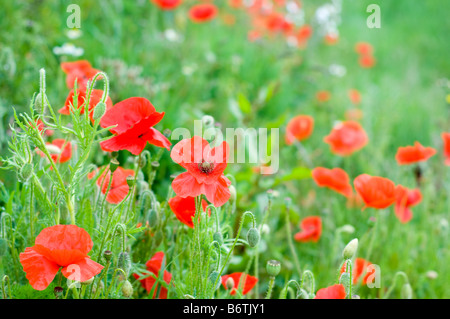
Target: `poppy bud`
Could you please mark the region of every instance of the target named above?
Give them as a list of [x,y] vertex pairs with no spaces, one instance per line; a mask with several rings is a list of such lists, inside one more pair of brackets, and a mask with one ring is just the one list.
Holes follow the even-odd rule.
[[409,283],[405,283],[407,284],[404,284],[401,290],[401,295],[402,299],[412,299],[412,288],[410,284]]
[[275,260],[269,260],[266,265],[266,269],[269,276],[273,277],[277,276],[280,272],[281,268],[281,264],[279,261]]
[[343,252],[343,258],[346,259],[351,259],[355,254],[358,247],[358,239],[356,238],[352,240],[351,240],[344,249]]
[[156,227],[158,224],[159,220],[159,216],[157,210],[154,209],[150,209],[149,211],[148,218],[148,222],[150,227]]
[[19,175],[20,179],[22,182],[26,182],[31,176],[33,172],[33,165],[29,163],[25,163],[20,170]]
[[7,243],[5,239],[1,238],[0,239],[0,257],[5,255],[7,250]]
[[234,279],[231,277],[229,277],[226,281],[226,285],[227,289],[233,289],[235,284]]
[[92,292],[95,295],[98,287],[99,291],[102,291],[104,289],[104,285],[103,281],[98,282],[100,283],[96,283],[93,285]]
[[101,119],[106,112],[106,104],[101,101],[95,107],[93,113],[93,117],[94,121]]
[[58,299],[63,295],[63,288],[58,286],[54,288],[54,294],[57,300]]
[[[128,276],[130,269],[131,271],[131,259],[128,253],[126,252],[121,252],[120,254],[119,252],[118,258],[117,267],[123,270]],[[121,272],[120,278],[122,278],[123,274]]]
[[230,185],[229,189],[230,193],[230,197],[229,199],[230,203],[234,203],[236,201],[237,195],[236,188],[232,185]]
[[431,270],[427,272],[426,275],[428,279],[432,279],[433,280],[437,278],[438,277],[438,273],[435,271]]
[[217,290],[220,286],[220,280],[218,280],[217,279],[219,276],[219,272],[217,271],[213,271],[209,276],[209,278],[210,282],[214,285],[215,282],[217,281],[217,284],[214,290]]
[[44,104],[42,104],[42,97],[41,93],[38,93],[35,99],[35,104],[34,104],[36,111],[40,114],[44,114],[48,106],[47,97],[48,96],[44,95]]
[[220,231],[213,233],[213,240],[219,243],[220,247],[223,243],[223,236]]
[[113,158],[110,162],[110,166],[109,168],[112,174],[113,173],[114,173],[119,166],[120,164],[116,158]]
[[112,252],[108,250],[105,250],[103,254],[103,256],[108,263],[111,260],[112,256]]
[[358,295],[352,295],[352,299],[360,299],[360,296]]
[[207,128],[214,126],[215,121],[213,117],[208,115],[206,115],[202,117],[202,121],[203,125]]
[[183,298],[186,299],[195,299],[195,297],[191,295],[187,294],[183,295]]
[[80,283],[83,285],[87,285],[91,284],[94,280],[95,277],[93,277],[83,282]]
[[259,243],[260,237],[258,230],[256,228],[252,228],[248,231],[247,236],[247,240],[249,244],[249,246],[253,248],[254,247]]
[[122,293],[124,297],[128,298],[132,296],[133,294],[133,288],[131,284],[127,279],[122,286]]
[[266,235],[270,233],[270,229],[269,225],[265,224],[262,225],[261,233],[264,235]]
[[145,156],[141,156],[139,160],[138,158],[138,163],[140,168],[142,169],[143,168],[147,165],[147,157]]
[[133,187],[134,183],[134,176],[130,176],[132,175],[129,176],[128,175],[126,180],[129,187]]
[[300,289],[297,295],[297,299],[313,299],[309,297],[311,296],[305,291],[307,290],[301,289]]
[[162,231],[157,231],[154,236],[153,239],[155,243],[155,246],[159,246],[159,245],[161,242],[164,236],[163,235]]

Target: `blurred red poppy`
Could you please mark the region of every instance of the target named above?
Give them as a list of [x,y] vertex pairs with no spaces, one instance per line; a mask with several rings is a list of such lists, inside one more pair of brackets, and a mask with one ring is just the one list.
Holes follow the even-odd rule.
[[337,34],[329,33],[327,34],[326,34],[324,38],[324,42],[328,45],[335,45],[339,40],[339,36]]
[[395,214],[400,221],[400,222],[405,223],[409,222],[412,218],[412,212],[410,207],[414,206],[420,203],[422,199],[422,195],[420,189],[415,189],[411,190],[399,184],[396,194]]
[[341,122],[334,127],[329,135],[324,138],[324,142],[330,144],[332,153],[342,156],[347,156],[363,148],[368,142],[368,138],[365,131],[362,127],[358,122],[350,121],[344,121],[346,122]]
[[[89,110],[89,116],[92,122],[94,122],[93,117],[93,110],[98,103],[100,102],[103,95],[103,90],[92,89],[88,110]],[[73,109],[73,101],[75,93],[73,88],[66,99],[64,106],[58,112],[65,115],[70,115],[71,109]],[[79,114],[84,114],[85,110],[85,104],[87,97],[87,93],[85,90],[77,89],[77,102],[78,108],[82,108]],[[106,103],[106,110],[109,110],[113,105],[111,99],[107,96]]]
[[62,70],[66,73],[66,84],[70,89],[74,88],[75,79],[77,82],[77,88],[81,89],[86,90],[87,82],[97,74],[99,70],[92,68],[91,64],[86,60],[78,60],[80,61],[68,62],[62,62],[61,65]]
[[295,34],[293,34],[297,42],[297,46],[301,47],[302,48],[306,47],[307,43],[309,39],[312,35],[313,31],[310,25],[304,24],[306,25],[301,26],[298,30],[293,33]]
[[214,19],[217,14],[218,10],[216,6],[214,4],[210,3],[203,3],[192,6],[189,11],[189,16],[192,21],[196,23],[203,23],[211,20]]
[[322,219],[318,216],[310,216],[303,219],[300,225],[302,231],[294,235],[294,240],[301,242],[310,242],[308,241],[316,242],[320,239],[322,231]]
[[442,133],[441,136],[443,140],[444,144],[444,149],[445,165],[446,165],[450,166],[450,133]]
[[[164,252],[156,252],[150,260],[147,261],[146,266],[147,270],[152,273],[158,278],[159,278],[163,260],[164,258]],[[137,274],[133,274],[134,278],[140,281],[144,289],[149,293],[150,293],[156,282],[156,285],[152,299],[157,298],[158,284],[156,279],[150,275],[144,279],[140,279],[140,276]],[[167,295],[168,291],[166,287],[161,287],[159,295],[159,299],[167,299]],[[168,271],[164,270],[163,279],[165,283],[170,284],[172,276]]]
[[376,61],[374,57],[370,55],[365,55],[360,57],[359,62],[360,66],[364,68],[369,68],[373,67],[376,63]]
[[321,90],[323,91],[318,91],[316,94],[316,99],[320,102],[326,102],[330,99],[331,95],[329,91]]
[[416,141],[413,146],[399,147],[395,157],[399,165],[407,165],[412,164],[418,162],[427,161],[428,159],[436,154],[436,150],[431,147],[425,147]]
[[[129,186],[127,182],[127,176],[134,176],[135,172],[131,169],[125,169],[121,167],[117,167],[112,176],[111,185],[106,197],[106,201],[112,204],[117,204],[121,202],[127,195],[129,191]],[[111,171],[107,168],[98,178],[96,183],[101,189],[102,194],[106,194],[110,181],[111,175]],[[99,169],[98,169],[88,174],[88,178],[91,179],[98,173]]]
[[354,181],[355,191],[360,195],[366,206],[379,209],[383,209],[388,207],[393,204],[396,200],[396,193],[397,189],[394,183],[390,180],[386,178],[375,176],[371,176],[367,174],[360,174]]
[[[353,284],[357,284],[360,278],[364,273],[365,275],[362,280],[362,284],[366,286],[368,278],[375,273],[375,268],[370,267],[368,272],[368,267],[373,264],[369,262],[362,258],[355,258],[354,262],[352,266],[352,272]],[[341,274],[345,272],[346,270],[346,262],[345,262],[342,267],[340,271]]]
[[353,192],[348,174],[341,168],[337,168],[329,169],[321,167],[317,167],[312,170],[312,176],[317,185],[321,187],[326,187],[331,189],[347,197],[351,197]]
[[171,143],[166,137],[157,130],[152,127],[158,123],[164,116],[164,112],[161,113],[157,112],[151,102],[144,98],[138,97],[132,97],[118,103],[104,114],[101,120],[100,125],[105,128],[110,126],[117,125],[109,131],[115,135],[113,137],[100,143],[101,148],[105,151],[110,152],[122,150],[127,150],[135,155],[139,155],[145,148],[147,142],[158,147],[163,147],[170,150]]
[[179,6],[182,2],[182,0],[151,0],[153,3],[163,10],[172,10]]
[[358,54],[366,56],[367,55],[372,55],[373,51],[373,49],[372,45],[366,42],[358,42],[355,46],[355,50]]
[[345,288],[342,284],[335,284],[335,285],[325,288],[320,289],[318,290],[314,299],[345,299],[346,295]]
[[89,234],[83,229],[75,225],[55,225],[42,230],[35,240],[35,245],[32,247],[27,247],[24,252],[20,254],[20,262],[32,287],[37,290],[45,290],[53,280],[60,268],[63,267],[61,272],[64,277],[81,282],[89,280],[100,272],[104,267],[96,262],[92,261],[88,255],[94,245]]
[[[194,224],[193,219],[195,215],[196,211],[195,202],[195,197],[186,197],[184,198],[179,196],[175,196],[168,201],[168,203],[172,211],[175,215],[179,221],[191,228],[194,228]],[[202,200],[202,206],[204,212],[208,204],[205,200]]]
[[39,119],[35,121],[36,125],[38,129],[41,134],[45,134],[47,136],[52,136],[54,133],[54,131],[46,128],[42,120]]
[[351,102],[356,105],[360,104],[361,100],[361,95],[359,91],[355,89],[351,89],[348,91],[348,95]]
[[292,32],[294,25],[286,20],[284,16],[278,12],[272,11],[266,17],[266,30],[272,33],[280,32],[286,34]]
[[229,278],[233,278],[234,285],[233,289],[230,291],[230,295],[235,295],[237,290],[239,289],[241,278],[243,276],[245,276],[243,280],[245,280],[243,287],[242,294],[245,295],[249,292],[251,291],[258,281],[258,279],[257,278],[250,275],[245,274],[241,272],[236,272],[231,274],[222,276],[221,279],[222,285],[228,290],[226,283]]
[[[52,160],[56,163],[64,163],[70,160],[70,159],[72,155],[72,145],[70,142],[63,139],[56,139],[50,143],[46,143],[46,146],[48,150],[51,155]],[[36,149],[37,154],[41,156],[41,157],[45,157],[44,153],[38,149]]]
[[227,166],[227,162],[229,151],[228,143],[225,141],[220,145],[211,149],[208,142],[199,136],[195,136],[190,139],[185,139],[176,144],[171,151],[171,158],[178,164],[187,170],[187,172],[182,173],[175,178],[172,183],[173,189],[178,196],[183,197],[195,197],[204,194],[208,200],[216,207],[221,206],[227,202],[230,197],[230,192],[228,188],[231,184],[228,178],[224,176],[223,172]]
[[286,133],[285,140],[287,145],[292,145],[295,140],[301,141],[306,139],[312,134],[314,127],[314,121],[313,117],[306,115],[298,115],[290,120],[287,125],[286,129]]

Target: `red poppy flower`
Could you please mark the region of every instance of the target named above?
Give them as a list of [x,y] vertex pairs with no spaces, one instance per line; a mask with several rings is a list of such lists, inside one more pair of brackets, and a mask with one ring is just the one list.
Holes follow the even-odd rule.
[[345,288],[342,284],[335,284],[335,285],[325,288],[320,289],[318,290],[314,299],[345,299],[346,295]]
[[396,159],[399,165],[407,165],[412,164],[417,162],[426,161],[431,157],[436,154],[436,150],[431,147],[425,147],[420,144],[417,140],[413,146],[399,147],[396,154]]
[[335,45],[339,40],[339,36],[337,34],[329,33],[330,34],[326,34],[324,38],[324,42],[328,45]]
[[359,91],[355,89],[351,89],[348,91],[348,95],[351,102],[356,105],[360,104],[361,100],[361,95]]
[[363,200],[366,206],[379,209],[383,209],[388,207],[394,203],[396,199],[396,195],[397,189],[394,183],[390,180],[386,178],[375,176],[371,176],[367,174],[360,174],[354,181],[354,185],[357,192]]
[[179,6],[182,2],[182,0],[152,0],[153,3],[163,10],[172,10]]
[[346,121],[340,123],[334,127],[329,135],[324,138],[324,142],[330,144],[332,152],[338,155],[343,156],[347,156],[359,150],[365,146],[368,142],[368,138],[365,131],[362,127],[358,122],[350,121]]
[[92,261],[88,255],[94,245],[89,234],[83,229],[74,225],[55,225],[42,230],[35,240],[35,245],[32,247],[27,247],[24,252],[20,254],[20,262],[32,287],[37,290],[45,290],[53,280],[58,271],[62,267],[62,275],[69,279],[81,282],[89,280],[100,272],[104,267],[96,262]]
[[320,217],[318,216],[310,216],[303,219],[299,227],[303,230],[295,235],[294,238],[296,241],[303,242],[310,242],[308,241],[316,242],[320,239],[322,231],[322,222]]
[[329,91],[325,91],[326,90],[322,91],[318,91],[316,94],[316,99],[320,102],[326,102],[330,99],[331,95]]
[[[125,169],[121,167],[117,167],[112,176],[111,186],[106,197],[106,201],[112,204],[117,204],[121,202],[127,195],[129,191],[129,186],[127,182],[127,176],[134,176],[135,172],[131,169]],[[107,168],[97,180],[97,184],[101,189],[102,194],[106,194],[109,184],[111,176],[111,171]],[[88,174],[88,178],[91,179],[96,175],[99,170],[98,169]]]
[[347,197],[351,196],[353,192],[348,174],[344,170],[340,168],[329,169],[321,167],[317,167],[312,170],[312,176],[317,185],[321,187],[327,187]]
[[364,68],[369,68],[373,67],[376,63],[376,61],[374,57],[370,55],[365,55],[360,57],[359,62],[360,66]]
[[258,279],[257,278],[250,275],[245,274],[241,272],[236,272],[231,274],[222,276],[221,279],[222,285],[228,290],[226,283],[228,279],[228,278],[232,278],[234,282],[234,286],[232,290],[230,291],[230,295],[235,295],[237,290],[239,289],[241,278],[243,276],[245,276],[242,293],[244,295],[251,291],[258,281]]
[[358,42],[355,46],[355,50],[358,54],[366,56],[367,55],[372,55],[373,51],[373,48],[371,44],[364,42]]
[[216,6],[214,4],[210,3],[203,3],[195,5],[189,9],[189,16],[192,21],[196,23],[201,23],[209,21],[213,19],[214,19],[217,14],[218,10]]
[[268,31],[273,33],[277,32],[281,32],[285,34],[287,34],[291,32],[293,28],[293,24],[287,21],[283,15],[277,12],[271,12],[266,18],[266,24],[265,26]]
[[[370,270],[370,272],[367,271],[369,266],[373,264],[369,262],[362,258],[355,258],[355,260],[352,266],[352,272],[353,284],[357,284],[360,277],[364,274],[366,275],[363,277],[362,284],[366,286],[368,278],[375,273],[375,269],[374,268]],[[341,274],[345,272],[346,270],[346,262],[345,262],[342,267],[340,271]]]
[[287,145],[292,145],[296,139],[300,141],[307,139],[312,133],[314,126],[314,120],[311,116],[305,115],[298,115],[289,121],[286,128],[286,133],[285,140]]
[[[91,96],[88,109],[89,111],[89,116],[92,122],[94,122],[93,117],[93,110],[95,107],[101,100],[104,91],[95,89],[91,92]],[[71,109],[73,109],[73,101],[75,93],[73,89],[72,89],[69,94],[65,102],[64,106],[58,112],[65,115],[70,115]],[[77,89],[77,102],[78,108],[82,107],[80,114],[84,114],[85,110],[85,102],[87,98],[87,92],[84,90]],[[108,110],[113,106],[111,99],[107,96],[106,103],[106,110]]]
[[39,119],[35,121],[36,125],[38,129],[41,134],[45,134],[47,136],[52,136],[54,133],[54,131],[46,128],[42,120]]
[[118,103],[106,112],[102,118],[100,124],[104,128],[118,124],[115,128],[109,129],[111,133],[115,134],[113,137],[100,143],[101,148],[105,151],[111,152],[122,150],[127,150],[135,155],[139,155],[145,148],[147,142],[158,147],[163,147],[169,150],[171,143],[166,137],[157,130],[152,127],[158,123],[164,116],[164,112],[161,113],[157,112],[151,102],[144,98],[138,97],[132,97]]
[[307,42],[312,35],[313,29],[312,31],[312,27],[306,24],[302,26],[295,32],[294,36],[297,42],[297,45],[300,47],[305,47],[307,43]]
[[201,194],[205,195],[207,199],[217,207],[221,206],[227,202],[230,197],[230,192],[228,188],[231,183],[228,178],[224,176],[223,172],[227,166],[227,160],[229,152],[229,148],[228,143],[224,141],[221,145],[210,149],[209,142],[198,136],[195,136],[190,139],[185,139],[176,144],[171,151],[171,158],[177,163],[187,170],[187,172],[182,173],[173,180],[172,186],[176,194],[181,197],[195,197]]
[[[158,278],[161,270],[162,264],[164,257],[164,252],[156,252],[150,260],[147,261],[146,266],[147,270],[152,273]],[[144,279],[140,280],[140,276],[136,274],[132,274],[136,279],[140,281],[144,289],[149,293],[151,292],[155,283],[157,285],[154,290],[154,295],[153,293],[152,299],[156,298],[156,296],[158,289],[158,283],[156,283],[156,279],[151,276],[151,275]],[[159,295],[159,299],[167,299],[167,295],[168,291],[166,287],[161,287]],[[167,284],[171,284],[170,283],[172,276],[168,271],[164,270],[163,279]]]
[[[46,146],[49,151],[51,155],[52,160],[56,163],[64,163],[70,160],[70,159],[72,155],[72,145],[70,142],[63,139],[56,139],[51,143],[46,143]],[[45,157],[45,154],[41,151],[37,149],[36,151],[41,157]],[[65,148],[62,150],[63,146]]]
[[[195,197],[188,197],[184,198],[179,196],[175,196],[168,201],[169,206],[176,216],[178,220],[186,225],[191,228],[194,228],[193,218],[194,218],[196,212],[195,201]],[[203,211],[205,211],[208,203],[204,200],[202,200],[202,205]]]
[[444,148],[445,164],[446,165],[450,166],[450,133],[442,133],[441,136],[443,140],[444,144]]
[[69,62],[65,62],[61,63],[61,67],[63,71],[67,74],[66,79],[66,84],[70,89],[74,88],[74,83],[76,79],[78,88],[86,90],[87,82],[99,72],[99,70],[92,68],[91,64],[86,60],[78,60],[80,61]]
[[410,207],[414,206],[420,203],[422,199],[422,195],[420,189],[415,189],[411,190],[401,185],[398,185],[396,196],[395,213],[400,222],[405,223],[409,222],[412,218],[412,212]]
[[248,31],[247,37],[250,42],[253,42],[262,38],[261,32],[257,30],[252,30]]

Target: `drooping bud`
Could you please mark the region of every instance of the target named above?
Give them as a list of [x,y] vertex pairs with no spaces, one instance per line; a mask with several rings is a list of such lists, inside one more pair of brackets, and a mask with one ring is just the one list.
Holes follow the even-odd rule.
[[31,176],[33,172],[33,165],[30,163],[25,163],[20,170],[19,175],[20,179],[22,182],[26,182]]
[[269,260],[266,265],[266,269],[269,276],[273,277],[277,276],[280,272],[281,268],[281,264],[279,261],[275,260]]
[[158,211],[154,209],[150,209],[149,211],[148,218],[149,226],[152,227],[152,228],[157,226],[159,221],[159,218]]
[[[123,270],[128,275],[131,269],[131,259],[128,253],[126,252],[121,252],[120,254],[119,252],[118,258],[117,267]],[[122,279],[123,275],[120,271],[120,273],[119,278]]]
[[252,228],[248,231],[247,236],[247,240],[249,244],[249,246],[253,248],[254,247],[258,244],[260,239],[260,235],[257,229],[256,228]]
[[218,231],[213,234],[213,240],[219,243],[219,245],[222,245],[223,243],[223,236],[221,232]]
[[127,280],[123,283],[122,288],[122,293],[125,298],[128,298],[132,296],[134,291],[132,286],[130,282]]
[[115,158],[111,159],[109,168],[112,174],[113,173],[114,173],[119,166],[120,165],[119,161]]
[[410,284],[408,283],[407,283],[403,285],[401,291],[401,295],[402,299],[412,299],[412,288]]
[[59,286],[58,286],[54,288],[54,294],[56,298],[56,299],[60,299],[63,294],[63,288]]
[[93,277],[83,282],[80,283],[83,285],[87,285],[91,284],[94,280],[95,277]]
[[103,256],[108,263],[111,260],[112,256],[112,252],[108,250],[106,250],[103,252]]
[[346,246],[343,251],[343,258],[346,259],[352,259],[355,254],[358,247],[358,239],[356,238],[352,240],[346,245]]
[[217,290],[220,286],[220,280],[217,280],[218,276],[219,278],[219,273],[218,271],[214,271],[209,275],[209,279],[213,286],[216,281],[217,281],[217,284],[214,290]]
[[236,188],[232,185],[230,185],[229,189],[230,193],[230,197],[229,199],[230,203],[234,203],[235,202],[237,197],[237,193]]
[[232,289],[234,288],[235,283],[233,278],[231,277],[229,277],[226,281],[226,285],[227,289],[231,290]]
[[310,299],[310,296],[307,291],[302,288],[302,289],[299,290],[297,295],[297,299]]
[[95,106],[93,113],[93,117],[94,121],[101,119],[106,112],[106,104],[101,101]]

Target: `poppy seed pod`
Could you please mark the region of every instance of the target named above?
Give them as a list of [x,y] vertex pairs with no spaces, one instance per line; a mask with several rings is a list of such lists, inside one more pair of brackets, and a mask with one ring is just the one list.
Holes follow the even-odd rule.
[[111,260],[112,256],[112,252],[108,250],[106,250],[103,252],[103,256],[108,263]]
[[127,279],[122,286],[122,293],[124,297],[128,298],[132,296],[134,291],[132,286],[130,282]]
[[113,158],[110,162],[110,168],[109,166],[111,173],[114,173],[119,166],[120,164],[116,158]]
[[412,299],[412,288],[410,284],[409,283],[405,283],[407,284],[404,284],[401,290],[401,295],[402,299]]
[[121,252],[120,254],[119,252],[118,258],[117,267],[123,270],[128,276],[130,269],[131,271],[131,259],[128,253],[126,252]]
[[29,163],[25,163],[20,170],[19,175],[21,181],[26,182],[31,176],[33,172],[33,165]]
[[275,260],[269,260],[266,265],[266,269],[269,276],[273,277],[277,276],[280,272],[281,268],[281,264],[279,261]]
[[63,288],[59,286],[58,286],[54,288],[54,294],[57,300],[58,299],[63,295]]
[[134,176],[128,176],[126,179],[126,181],[129,187],[133,187],[134,185]]
[[260,235],[257,229],[256,228],[252,228],[248,231],[247,236],[247,240],[249,244],[249,246],[253,248],[254,247],[258,244],[260,239]]
[[221,232],[218,231],[213,234],[213,240],[217,242],[220,245],[224,244],[223,243],[223,236]]
[[93,121],[101,119],[106,112],[106,104],[101,101],[95,106],[93,114]]
[[352,240],[351,240],[344,249],[343,252],[343,258],[346,259],[351,259],[355,254],[358,247],[358,239],[356,238]]

